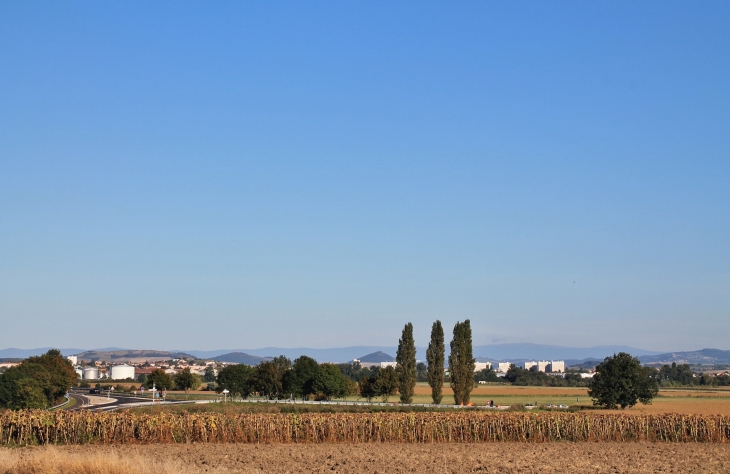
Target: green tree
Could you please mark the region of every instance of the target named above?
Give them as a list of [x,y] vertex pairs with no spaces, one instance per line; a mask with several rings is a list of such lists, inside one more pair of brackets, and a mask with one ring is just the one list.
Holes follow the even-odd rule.
[[428,367],[426,364],[422,362],[418,362],[416,366],[417,374],[416,378],[417,382],[428,382]]
[[292,365],[291,360],[281,354],[280,356],[276,357],[271,361],[274,365],[279,373],[280,377],[283,377],[285,373],[291,369]]
[[[476,383],[481,381],[486,382],[499,382],[500,378],[497,376],[495,371],[491,368],[486,368],[474,373],[474,379]],[[558,377],[552,377],[555,378],[560,378]]]
[[289,393],[297,397],[306,398],[310,395],[316,393],[312,386],[314,377],[319,369],[319,365],[315,359],[303,355],[295,359],[291,369],[286,374],[284,378],[284,389],[286,393]]
[[220,369],[217,376],[217,384],[216,391],[221,392],[225,389],[229,390],[232,396],[237,394],[246,399],[254,390],[254,380],[255,368],[243,364],[227,365]]
[[157,390],[170,389],[174,388],[174,383],[172,379],[164,370],[160,369],[155,369],[148,375],[145,384],[146,388],[152,388],[154,384],[154,386]]
[[417,375],[416,362],[416,351],[413,334],[413,327],[410,322],[405,325],[402,333],[402,337],[400,338],[396,355],[396,372],[398,380],[398,388],[400,396],[400,402],[406,404],[412,404]]
[[208,383],[217,381],[216,380],[216,372],[214,367],[209,365],[205,369],[203,377],[203,381]]
[[596,372],[589,385],[589,395],[593,398],[593,405],[613,409],[619,407],[623,409],[634,406],[638,402],[649,405],[658,392],[657,380],[652,376],[653,369],[642,367],[639,360],[624,351],[604,359],[596,368]]
[[470,398],[470,394],[474,386],[474,376],[475,360],[473,356],[472,339],[472,333],[470,325],[470,320],[466,319],[463,323],[457,322],[454,328],[451,344],[451,352],[449,356],[450,385],[454,393],[455,405],[464,405],[469,403]]
[[390,396],[395,395],[397,391],[399,383],[395,368],[391,366],[380,368],[376,377],[375,384],[375,390],[378,395],[382,397],[383,402],[387,403]]
[[313,378],[312,385],[312,389],[317,393],[323,395],[326,400],[343,397],[347,394],[348,388],[347,378],[341,372],[337,365],[329,363],[325,363],[320,365]]
[[45,369],[37,365],[34,367],[22,367],[19,365],[10,368],[0,376],[0,407],[12,409],[16,410],[20,409],[43,408],[50,406],[44,390],[48,383],[49,377]]
[[41,408],[58,404],[63,400],[64,396],[76,380],[77,375],[69,361],[64,358],[58,350],[52,349],[45,354],[28,358],[0,375],[0,406],[13,409],[28,408]]
[[191,388],[197,388],[201,383],[200,377],[196,374],[192,373],[188,366],[181,371],[176,374],[173,378],[175,385],[178,390],[184,390],[187,396],[188,395]]
[[361,397],[365,398],[370,403],[374,397],[378,395],[376,381],[376,375],[371,376],[362,378],[358,383],[359,393]]
[[279,370],[279,366],[272,361],[264,361],[256,366],[253,378],[255,386],[255,390],[262,395],[271,399],[280,397],[283,391],[283,377]]
[[432,396],[432,400],[434,404],[440,404],[443,397],[442,393],[443,389],[444,381],[445,344],[444,339],[444,333],[441,322],[438,320],[432,324],[431,339],[427,349],[426,356],[428,367],[428,382],[431,388]]

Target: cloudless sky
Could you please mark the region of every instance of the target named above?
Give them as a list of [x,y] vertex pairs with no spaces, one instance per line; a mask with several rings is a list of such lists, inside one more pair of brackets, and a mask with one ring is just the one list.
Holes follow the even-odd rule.
[[426,345],[432,321],[442,319],[449,334],[454,321],[471,319],[475,344],[526,342],[579,346],[625,344],[656,350],[730,349],[730,67],[729,2],[32,2],[0,1],[0,347],[105,347],[188,349],[396,345],[404,323],[413,321],[417,345]]

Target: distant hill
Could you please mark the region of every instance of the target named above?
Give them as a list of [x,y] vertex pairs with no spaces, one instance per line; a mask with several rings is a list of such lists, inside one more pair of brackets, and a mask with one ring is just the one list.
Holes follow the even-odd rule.
[[671,364],[672,362],[702,365],[727,364],[730,363],[730,351],[726,350],[712,349],[704,349],[696,351],[676,352],[666,353],[655,355],[645,355],[638,358],[644,364]]
[[[195,350],[181,349],[182,352],[189,353],[201,358],[210,359],[228,353],[239,352],[261,357],[273,357],[281,355],[293,360],[303,355],[310,357],[321,363],[327,362],[338,363],[348,362],[362,355],[380,351],[388,353],[395,353],[397,347],[393,346],[350,346],[348,347],[319,349],[317,348],[306,348],[302,347],[296,348],[267,347],[255,349],[238,348],[234,349],[218,350]],[[425,358],[425,348],[417,348],[418,352],[418,358]]]
[[[506,344],[474,345],[474,355],[478,360],[495,362],[500,361],[530,360],[539,359],[573,360],[598,359],[602,360],[606,357],[622,351],[636,356],[661,354],[661,352],[619,345],[611,346],[598,346],[582,348],[523,343]],[[310,356],[321,363],[326,362],[340,363],[350,361],[365,354],[377,352],[383,352],[387,354],[395,354],[397,349],[395,346],[350,346],[346,347],[320,349],[303,347],[295,348],[267,347],[256,349],[198,350],[181,350],[181,352],[189,353],[201,358],[209,359],[228,353],[239,352],[261,357],[271,357],[283,355],[293,360],[302,355]],[[426,347],[416,347],[417,359],[424,362],[426,358]],[[448,343],[446,348],[448,356]]]
[[271,360],[271,357],[262,357],[251,355],[246,353],[238,352],[231,352],[233,353],[224,354],[211,359],[216,361],[232,363],[250,365],[257,365],[262,362],[266,360]]
[[391,362],[395,361],[395,358],[381,351],[376,352],[357,358],[362,362],[376,363],[383,362]]
[[128,361],[135,362],[155,361],[173,359],[195,359],[192,355],[180,352],[174,352],[151,350],[128,350],[107,351],[95,350],[82,352],[77,355],[78,359],[88,361],[93,360],[109,362],[124,362]]

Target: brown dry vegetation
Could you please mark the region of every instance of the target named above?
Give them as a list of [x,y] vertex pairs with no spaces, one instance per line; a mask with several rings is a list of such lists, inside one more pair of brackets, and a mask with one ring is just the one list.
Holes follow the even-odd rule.
[[584,413],[500,413],[466,410],[459,412],[413,413],[327,413],[261,414],[177,413],[137,414],[129,412],[82,412],[8,411],[0,412],[0,445],[23,446],[43,444],[191,443],[196,442],[213,443],[243,442],[248,443],[354,443],[361,442],[440,443],[486,442],[619,441],[711,442],[727,443],[730,439],[730,417],[723,416],[671,415],[635,415]]
[[385,473],[424,472],[445,473],[479,472],[490,473],[559,473],[570,472],[615,473],[730,473],[730,452],[724,444],[590,443],[562,443],[540,444],[510,443],[489,443],[485,444],[429,444],[425,445],[381,444],[321,444],[317,445],[267,444],[100,446],[76,446],[11,449],[0,449],[0,474],[39,474],[189,474],[203,472],[214,474],[241,473],[291,473],[298,472]]

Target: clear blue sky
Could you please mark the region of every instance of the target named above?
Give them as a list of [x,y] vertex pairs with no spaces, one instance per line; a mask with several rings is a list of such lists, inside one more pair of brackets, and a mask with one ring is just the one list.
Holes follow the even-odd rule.
[[405,322],[414,322],[417,345],[426,345],[431,322],[439,317],[450,330],[454,321],[471,318],[475,343],[524,342],[570,345],[625,344],[656,350],[730,348],[730,61],[730,2],[282,2],[34,2],[0,1],[0,347],[249,348],[267,346],[333,347],[364,344],[395,345]]

